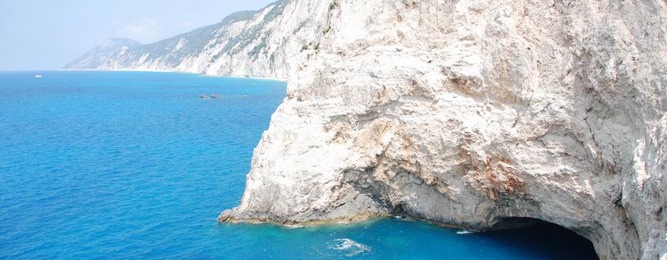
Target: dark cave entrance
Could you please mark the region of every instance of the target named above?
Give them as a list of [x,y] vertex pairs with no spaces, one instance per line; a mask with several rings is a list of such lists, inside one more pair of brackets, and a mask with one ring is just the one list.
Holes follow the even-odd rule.
[[556,259],[599,259],[592,242],[571,230],[556,224],[533,218],[505,218],[496,224],[493,228],[496,231],[486,232],[485,235],[504,242],[516,245],[531,251],[543,253],[548,251],[548,255],[556,256]]

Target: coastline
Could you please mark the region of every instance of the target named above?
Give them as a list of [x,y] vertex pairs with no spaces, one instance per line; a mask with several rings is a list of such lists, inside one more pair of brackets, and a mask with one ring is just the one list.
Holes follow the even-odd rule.
[[[287,82],[287,79],[267,77],[258,77],[252,76],[248,77],[236,75],[220,75],[208,74],[196,72],[187,71],[167,70],[156,70],[134,69],[55,69],[54,71],[88,71],[111,72],[144,72],[167,73],[173,73],[194,74],[199,75],[207,77],[221,77],[228,78],[251,79],[255,79],[272,81],[276,81]],[[47,69],[42,71],[48,71]]]
[[225,210],[218,216],[217,220],[219,224],[223,224],[227,223],[232,224],[250,224],[254,225],[267,224],[282,226],[290,228],[312,227],[334,225],[353,225],[377,221],[385,219],[399,219],[405,221],[412,221],[421,222],[447,229],[458,230],[465,230],[473,233],[480,232],[493,231],[497,229],[481,229],[470,226],[444,223],[431,220],[424,218],[420,218],[408,215],[385,214],[370,212],[361,213],[351,216],[341,217],[330,219],[319,219],[303,221],[289,220],[280,221],[272,218],[237,218],[233,216],[227,215],[229,210]]

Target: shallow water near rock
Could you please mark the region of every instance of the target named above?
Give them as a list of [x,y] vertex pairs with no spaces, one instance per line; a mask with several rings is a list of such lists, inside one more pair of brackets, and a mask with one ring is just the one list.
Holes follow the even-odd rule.
[[469,259],[589,259],[595,257],[582,239],[557,230],[536,229],[483,233],[469,233],[410,220],[386,219],[336,226],[289,228],[272,225],[217,224],[216,218],[220,211],[237,205],[242,195],[253,149],[268,126],[270,117],[285,96],[285,82],[254,79],[208,77],[191,74],[134,72],[8,72],[0,73],[0,194],[0,258],[19,259],[50,258],[210,258],[243,259],[271,258],[280,259],[347,258],[370,259],[402,258]]

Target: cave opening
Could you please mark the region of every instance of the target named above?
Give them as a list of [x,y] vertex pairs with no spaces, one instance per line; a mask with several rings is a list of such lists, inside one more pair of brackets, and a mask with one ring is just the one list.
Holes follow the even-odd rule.
[[[599,259],[592,242],[586,238],[569,229],[559,225],[538,219],[532,218],[526,218],[513,217],[509,218],[504,218],[493,227],[494,231],[485,233],[487,236],[518,245],[525,249],[540,253],[541,254],[547,252],[549,255],[556,256],[560,259]],[[508,240],[508,237],[513,238]]]

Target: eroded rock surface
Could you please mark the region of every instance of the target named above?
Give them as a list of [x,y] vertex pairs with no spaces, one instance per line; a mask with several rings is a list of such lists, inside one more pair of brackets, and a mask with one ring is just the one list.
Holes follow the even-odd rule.
[[485,1],[481,0],[459,1],[430,0],[418,1],[294,0],[287,5],[286,12],[312,14],[307,17],[294,17],[289,24],[314,24],[317,46],[299,50],[297,70],[289,77],[287,98],[272,117],[271,125],[256,149],[241,205],[220,215],[220,221],[267,221],[287,224],[347,221],[376,216],[396,214],[484,231],[507,217],[527,217],[545,220],[571,229],[591,240],[602,259],[657,259],[667,252],[667,169],[667,2],[661,0],[599,1]]

